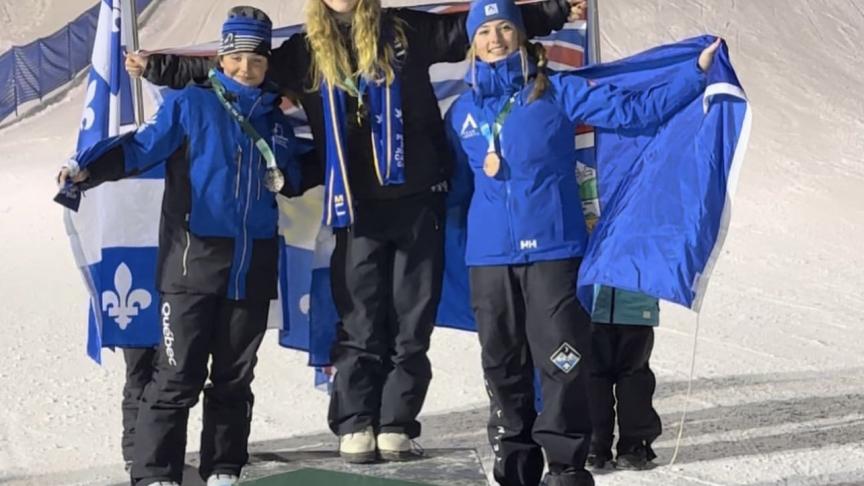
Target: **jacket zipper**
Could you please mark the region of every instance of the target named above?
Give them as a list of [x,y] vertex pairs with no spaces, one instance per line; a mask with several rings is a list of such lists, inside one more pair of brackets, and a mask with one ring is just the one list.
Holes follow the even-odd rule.
[[511,244],[513,245],[514,251],[521,252],[521,249],[517,243],[516,238],[514,231],[512,214],[511,201],[511,185],[509,179],[505,182],[506,196],[506,206],[507,210],[508,226],[510,234],[511,240]]
[[[509,230],[511,238],[511,243],[513,244],[514,250],[521,252],[522,251],[518,244],[514,229],[512,214],[511,199],[511,186],[510,179],[509,176],[505,183],[506,193],[506,204]],[[503,134],[499,133],[499,143],[503,148]],[[504,158],[503,149],[501,149],[500,157]]]
[[248,233],[247,226],[247,222],[251,196],[252,184],[252,171],[253,161],[250,151],[250,156],[247,186],[247,195],[242,224],[243,232],[243,237],[241,259],[236,273],[235,284],[235,298],[239,299],[240,295],[239,290],[239,283],[245,261],[247,249],[247,237]]
[[191,245],[190,222],[190,213],[186,213],[184,218],[185,220],[186,227],[185,231],[186,241],[182,256],[181,264],[182,272],[182,276],[188,276],[188,256],[190,249]]
[[[250,155],[248,172],[247,191],[247,195],[242,224],[243,230],[243,244],[240,263],[236,273],[235,284],[235,298],[239,299],[240,295],[239,288],[239,283],[246,257],[248,233],[247,224],[251,196],[252,184],[252,172],[254,161],[254,140],[250,140]],[[260,96],[253,105],[246,118],[251,120],[251,116],[261,99]]]
[[[507,210],[508,227],[514,252],[522,252],[517,242],[513,223],[511,201],[511,188],[510,179],[508,178],[505,183],[506,197],[505,206]],[[498,137],[499,145],[504,145],[500,143],[503,139],[503,134],[499,131]],[[503,152],[499,156],[504,157]],[[493,134],[494,132],[494,126],[493,129]]]
[[186,239],[186,243],[183,254],[182,265],[182,274],[184,277],[188,275],[188,256],[191,245],[191,236],[188,230],[185,233]]
[[262,164],[262,158],[260,155],[258,158],[258,177],[256,178],[257,188],[257,200],[261,201],[260,200],[261,196],[261,186],[262,170],[261,172]]
[[237,174],[235,180],[235,199],[239,199],[239,195],[241,174],[241,162],[243,153],[242,146],[238,146],[236,156],[235,158],[236,162],[236,172]]

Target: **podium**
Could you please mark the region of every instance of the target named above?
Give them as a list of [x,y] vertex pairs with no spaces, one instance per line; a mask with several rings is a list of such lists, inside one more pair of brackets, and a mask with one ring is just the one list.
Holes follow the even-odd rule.
[[362,465],[345,463],[335,451],[286,451],[254,454],[250,463],[244,470],[241,485],[246,486],[433,486],[489,486],[481,461],[476,449],[426,449],[422,456],[401,462],[382,462]]

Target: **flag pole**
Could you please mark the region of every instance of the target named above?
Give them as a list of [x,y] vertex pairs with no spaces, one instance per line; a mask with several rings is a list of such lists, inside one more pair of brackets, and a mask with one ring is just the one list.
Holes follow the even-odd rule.
[[599,25],[599,21],[598,0],[588,0],[587,7],[588,7],[587,30],[589,34],[588,47],[588,63],[591,64],[599,63],[601,60],[600,44]]
[[[142,87],[140,76],[132,78],[132,91],[135,103],[135,123],[140,126],[144,120],[144,113]],[[130,19],[131,44],[132,52],[137,52],[139,49],[138,24],[138,14],[136,4],[136,0],[126,0],[129,7]]]

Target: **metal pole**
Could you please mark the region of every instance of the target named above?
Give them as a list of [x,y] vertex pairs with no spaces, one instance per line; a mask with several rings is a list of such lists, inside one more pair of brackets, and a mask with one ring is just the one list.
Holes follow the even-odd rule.
[[19,81],[18,70],[17,55],[16,55],[18,47],[13,46],[12,51],[12,59],[13,67],[12,76],[14,85],[13,86],[13,90],[15,101],[15,113],[16,119],[19,115],[19,98],[18,94],[19,88]]
[[587,26],[589,34],[588,45],[588,63],[591,64],[599,63],[601,61],[599,23],[599,19],[598,0],[588,0],[588,11]]
[[[132,80],[132,91],[135,102],[135,117],[136,125],[141,125],[144,120],[144,111],[141,78],[137,77]],[[132,52],[137,52],[139,49],[138,26],[138,16],[136,0],[127,0],[131,20],[130,24],[131,40],[131,44]]]
[[72,63],[72,55],[71,38],[72,34],[71,29],[71,24],[67,24],[66,27],[67,52],[68,74],[68,80],[71,81],[74,76],[74,67]]

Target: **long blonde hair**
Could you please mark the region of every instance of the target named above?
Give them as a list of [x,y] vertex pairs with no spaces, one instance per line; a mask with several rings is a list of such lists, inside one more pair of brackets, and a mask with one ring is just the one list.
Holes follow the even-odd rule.
[[[371,80],[381,80],[382,76],[388,83],[392,82],[395,76],[394,66],[398,56],[408,47],[402,23],[398,19],[394,19],[393,32],[393,41],[382,44],[381,37],[381,25],[382,11],[380,0],[359,0],[352,15],[351,28],[352,39],[345,39],[340,30],[336,17],[323,0],[308,0],[306,8],[306,18],[307,40],[313,56],[313,66],[311,72],[313,89],[318,89],[325,79],[331,86],[345,86],[345,79],[361,76]],[[357,65],[356,70],[352,70],[348,49],[353,49]]]
[[[524,82],[527,86],[529,82],[529,68],[528,61],[529,57],[535,60],[537,68],[533,88],[527,99],[527,104],[541,98],[550,85],[550,83],[547,71],[548,61],[547,53],[545,47],[539,42],[533,43],[519,30],[519,37],[522,73]],[[476,73],[475,64],[477,60],[476,51],[473,41],[466,56],[471,65],[472,79],[472,84],[476,85]]]

